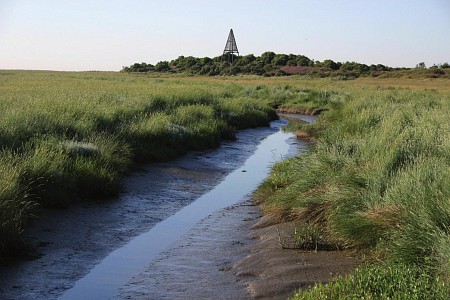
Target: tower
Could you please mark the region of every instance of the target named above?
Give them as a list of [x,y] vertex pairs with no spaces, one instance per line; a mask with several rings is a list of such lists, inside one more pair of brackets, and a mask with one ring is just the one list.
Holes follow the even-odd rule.
[[232,64],[234,60],[234,56],[236,52],[239,57],[239,52],[237,46],[233,31],[231,28],[229,34],[225,47],[225,48],[223,52],[223,56],[227,55],[227,60]]

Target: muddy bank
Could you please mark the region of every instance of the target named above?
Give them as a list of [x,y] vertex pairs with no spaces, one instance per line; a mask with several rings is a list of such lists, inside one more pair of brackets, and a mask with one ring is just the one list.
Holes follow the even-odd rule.
[[297,289],[310,286],[317,282],[326,282],[334,275],[347,273],[355,267],[360,261],[349,252],[327,251],[306,251],[282,249],[278,239],[280,231],[286,233],[293,231],[293,223],[276,224],[261,227],[261,212],[258,206],[253,205],[251,199],[247,198],[237,204],[212,214],[200,222],[181,239],[165,251],[121,288],[115,299],[285,299]]
[[118,295],[113,299],[248,299],[249,297],[241,278],[236,277],[233,271],[233,264],[246,256],[246,248],[254,241],[248,238],[250,231],[251,224],[258,216],[258,210],[247,200],[214,213],[201,221],[181,239],[171,246],[120,289]]
[[[282,223],[261,227],[261,219],[252,226],[249,237],[255,241],[247,248],[248,255],[233,266],[233,272],[239,277],[244,277],[244,283],[251,298],[266,299],[286,299],[299,289],[309,287],[319,282],[328,282],[333,276],[348,273],[360,263],[360,259],[350,252],[346,251],[308,251],[296,249],[283,249],[280,243],[280,235],[293,235],[296,226],[294,222]],[[264,219],[264,224],[270,224]]]
[[[247,197],[237,204],[221,210],[205,218],[174,244],[162,253],[126,284],[119,289],[119,294],[113,299],[281,299],[285,299],[293,294],[297,289],[308,287],[318,282],[327,282],[334,275],[349,273],[361,260],[347,251],[306,251],[282,249],[280,242],[280,235],[287,236],[293,234],[296,224],[292,222],[281,224],[267,216],[262,217],[259,207],[254,205],[251,199]],[[299,116],[291,116],[297,120]]]
[[180,239],[191,229],[205,218],[217,211],[235,204],[255,190],[269,174],[270,167],[275,161],[283,159],[290,153],[291,149],[306,145],[302,142],[297,142],[292,133],[287,133],[279,130],[261,141],[256,150],[245,162],[242,166],[232,172],[211,190],[178,211],[173,215],[160,222],[148,231],[134,238],[123,247],[113,251],[98,264],[85,276],[77,282],[72,289],[63,294],[62,299],[108,299],[115,296],[119,288],[127,283],[134,274],[150,263],[169,247]]
[[261,139],[279,130],[279,126],[284,125],[283,121],[278,121],[270,128],[264,128],[245,130],[238,133],[236,141],[225,141],[219,149],[191,153],[179,159],[166,163],[146,165],[125,180],[123,186],[123,191],[118,199],[105,202],[88,202],[75,205],[66,210],[44,210],[39,214],[40,218],[25,234],[25,239],[37,249],[37,258],[30,261],[17,261],[0,269],[0,299],[56,299],[112,251],[124,245],[136,236],[148,230],[210,190],[230,172],[240,167],[255,150]]
[[[265,128],[240,132],[237,142],[225,142],[221,149],[192,153],[173,162],[145,166],[125,180],[122,196],[115,201],[81,204],[64,211],[45,211],[40,221],[26,234],[29,241],[37,247],[40,257],[32,261],[24,261],[13,264],[0,271],[0,299],[57,299],[115,249],[120,248],[138,236],[166,220],[187,205],[216,186],[228,173],[239,168],[255,150],[261,139],[279,130],[284,121],[277,121],[272,128]],[[344,253],[325,254],[281,250],[278,240],[279,227],[251,228],[259,220],[260,212],[245,196],[239,203],[213,213],[203,219],[173,244],[160,253],[149,263],[143,264],[131,279],[120,287],[114,299],[212,299],[284,298],[296,288],[311,284],[312,281],[327,281],[330,272],[339,273],[346,271],[355,262]],[[293,146],[290,156],[298,151],[298,141],[294,138],[287,142]],[[321,262],[324,268],[318,270]]]

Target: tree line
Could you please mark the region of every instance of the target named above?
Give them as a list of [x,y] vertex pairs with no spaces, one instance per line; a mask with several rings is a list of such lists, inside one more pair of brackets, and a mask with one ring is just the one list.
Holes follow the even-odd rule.
[[[368,65],[356,62],[336,62],[330,59],[322,61],[315,61],[303,55],[288,54],[279,54],[269,51],[259,56],[251,54],[243,56],[229,55],[226,54],[212,58],[207,57],[199,58],[191,56],[182,56],[170,61],[161,61],[154,65],[143,62],[134,64],[122,68],[121,72],[135,72],[142,73],[155,72],[182,73],[213,76],[220,75],[228,75],[249,74],[267,76],[278,76],[298,74],[299,75],[308,75],[320,77],[338,76],[352,78],[367,75],[376,76],[383,72],[397,70],[401,68],[394,68],[379,64]],[[449,67],[448,62],[438,66],[432,66],[440,69]],[[424,63],[420,63],[416,68],[421,68],[425,67]]]

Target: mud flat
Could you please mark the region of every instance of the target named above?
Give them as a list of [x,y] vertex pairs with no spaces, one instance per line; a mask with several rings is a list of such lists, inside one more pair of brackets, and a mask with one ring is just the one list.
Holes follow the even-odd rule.
[[[350,252],[342,251],[306,251],[282,249],[280,242],[280,234],[287,235],[293,233],[295,222],[280,223],[267,216],[262,217],[259,207],[254,205],[249,196],[242,199],[236,204],[218,211],[205,218],[174,244],[163,252],[126,284],[121,287],[114,299],[285,299],[298,289],[308,287],[317,282],[327,282],[332,276],[347,273],[356,267],[361,261]],[[310,122],[315,120],[304,115],[301,120]],[[299,115],[293,115],[288,117],[298,119]]]
[[352,253],[343,251],[306,251],[282,249],[279,242],[279,232],[290,232],[295,224],[287,223],[269,225],[266,217],[261,217],[261,212],[258,206],[253,205],[251,199],[247,198],[237,204],[218,211],[199,222],[195,227],[138,273],[125,285],[121,287],[114,299],[287,299],[296,289],[310,286],[317,282],[326,282],[334,275],[345,274],[358,265],[359,261]]
[[261,140],[278,131],[285,121],[275,121],[271,127],[245,130],[238,133],[236,141],[225,141],[220,148],[206,151],[193,152],[179,159],[170,162],[143,166],[124,180],[123,191],[118,199],[112,201],[100,202],[93,201],[72,205],[70,209],[60,211],[52,210],[41,210],[39,218],[25,234],[25,238],[36,250],[35,255],[27,260],[18,260],[0,268],[0,299],[56,299],[73,286],[81,278],[88,274],[90,270],[116,249],[123,247],[135,237],[147,231],[212,189],[230,173],[242,166],[255,151]]
[[[37,249],[35,257],[3,266],[0,271],[0,299],[7,299],[98,299],[211,299],[285,298],[294,288],[307,285],[314,281],[323,281],[330,277],[330,265],[335,273],[345,272],[355,262],[344,253],[328,254],[307,253],[280,249],[276,227],[254,228],[260,218],[260,210],[250,202],[250,191],[242,196],[234,196],[226,191],[220,205],[181,231],[172,243],[147,257],[147,261],[140,261],[131,269],[134,252],[128,252],[132,257],[107,267],[108,273],[95,272],[113,254],[132,245],[134,241],[175,216],[215,189],[231,174],[236,172],[251,175],[252,168],[245,168],[245,163],[256,151],[261,141],[280,130],[285,121],[275,121],[270,128],[251,129],[239,132],[237,142],[226,142],[218,149],[192,153],[175,161],[144,166],[126,179],[121,196],[116,201],[80,203],[64,211],[44,210],[41,217],[26,234],[28,241]],[[293,155],[307,145],[292,136],[282,141],[288,145],[287,155]],[[162,238],[158,238],[145,245],[150,249],[161,246]],[[323,263],[323,272],[315,272],[317,263]],[[281,159],[274,150],[268,149],[273,152],[272,162]],[[300,276],[305,273],[305,268],[310,268],[305,278]],[[161,237],[166,238],[169,234],[163,231]],[[293,271],[293,266],[301,267]],[[240,186],[242,180],[234,185]],[[84,281],[88,286],[79,283]]]
[[120,288],[118,295],[113,299],[246,299],[250,298],[241,277],[234,275],[233,264],[246,256],[246,248],[255,241],[249,238],[251,224],[258,216],[258,209],[248,200],[221,210],[205,218],[178,241],[160,255],[135,276],[125,285]]
[[[132,276],[153,262],[166,249],[179,240],[198,223],[215,212],[233,205],[252,193],[268,175],[271,165],[275,162],[297,152],[300,143],[305,147],[305,143],[298,142],[293,134],[279,130],[262,140],[253,154],[247,159],[243,165],[229,174],[211,190],[201,196],[191,203],[157,224],[152,228],[129,241],[126,245],[113,251],[98,264],[85,276],[76,282],[74,286],[62,296],[62,299],[107,299],[115,296],[119,288],[127,283]],[[285,125],[285,121],[272,122],[273,126]]]
[[253,299],[286,299],[299,289],[309,287],[319,282],[326,283],[334,276],[348,273],[360,264],[360,259],[352,253],[347,251],[307,251],[295,249],[283,249],[279,241],[280,234],[288,235],[293,233],[295,226],[294,222],[278,223],[267,222],[266,217],[262,217],[250,228],[251,232],[247,237],[254,241],[246,248],[247,255],[234,264],[232,271],[237,277],[242,279],[249,297]]

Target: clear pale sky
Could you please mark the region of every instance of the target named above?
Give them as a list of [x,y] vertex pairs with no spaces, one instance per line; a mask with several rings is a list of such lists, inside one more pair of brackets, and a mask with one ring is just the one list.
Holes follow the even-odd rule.
[[179,56],[214,57],[222,53],[230,28],[233,28],[239,50],[242,55],[251,54],[259,55],[266,51],[301,54],[315,60],[354,61],[367,64],[382,64],[395,67],[413,67],[420,62],[424,62],[429,66],[450,61],[450,0],[240,0],[217,1],[212,0],[0,0],[0,69],[95,70],[109,70],[116,71],[135,62],[145,62],[154,64],[162,60],[172,60]]

